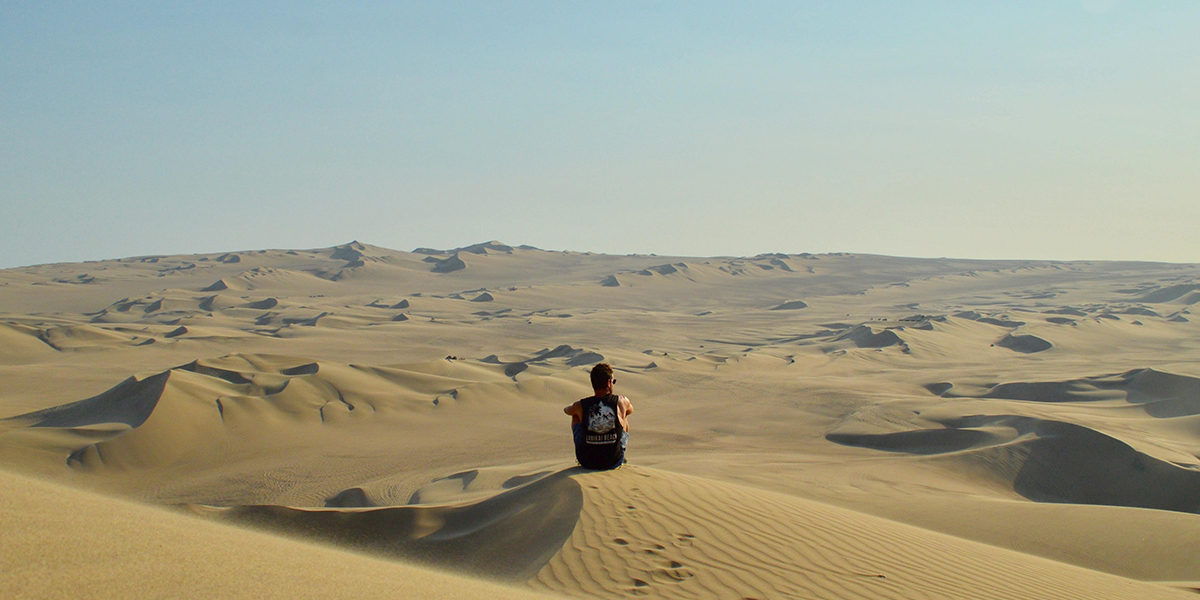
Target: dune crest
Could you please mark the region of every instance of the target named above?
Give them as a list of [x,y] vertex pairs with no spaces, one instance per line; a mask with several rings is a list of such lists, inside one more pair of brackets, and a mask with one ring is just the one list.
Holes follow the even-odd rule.
[[[0,568],[6,574],[0,587],[8,598],[60,598],[91,599],[196,596],[253,600],[307,597],[410,598],[430,600],[452,597],[494,600],[546,598],[524,590],[379,559],[329,547],[303,543],[188,516],[175,511],[141,505],[0,471],[0,512],[4,520],[5,552],[0,553]],[[46,560],[29,561],[33,555]]]
[[[575,595],[616,598],[638,595],[665,598],[728,597],[883,598],[954,597],[993,598],[1119,598],[1184,597],[1184,592],[1116,577],[934,533],[818,503],[640,467],[626,467],[617,471],[578,475],[584,501],[579,524],[567,545],[536,575],[535,588]],[[889,541],[882,545],[868,541],[881,537]]]
[[[156,505],[187,506],[221,524],[140,507],[111,522],[125,502],[56,487],[10,486],[4,522],[23,553],[7,553],[0,588],[30,595],[28,572],[61,596],[421,597],[408,582],[429,582],[442,598],[459,596],[404,565],[411,561],[577,597],[1055,598],[1188,597],[1200,584],[1200,527],[1200,324],[1192,317],[1200,266],[1134,262],[924,259],[860,254],[767,253],[746,257],[687,257],[544,250],[496,242],[402,252],[355,241],[330,247],[148,256],[0,270],[0,457],[5,469]],[[588,372],[600,361],[615,367],[615,392],[633,401],[627,465],[615,473],[573,471],[573,433],[563,407],[594,392]],[[287,540],[227,524],[251,524],[306,541]],[[159,569],[184,587],[154,587]]]
[[1046,340],[1034,335],[1014,335],[1010,334],[1005,336],[995,343],[996,346],[1006,348],[1024,354],[1032,354],[1045,351],[1053,348],[1053,344]]
[[218,517],[224,521],[252,525],[377,554],[448,567],[475,575],[521,583],[537,574],[570,536],[576,525],[582,505],[582,496],[578,484],[564,471],[521,484],[481,501],[461,505],[409,506],[343,509],[294,508],[279,506],[204,507],[199,509],[200,514]]

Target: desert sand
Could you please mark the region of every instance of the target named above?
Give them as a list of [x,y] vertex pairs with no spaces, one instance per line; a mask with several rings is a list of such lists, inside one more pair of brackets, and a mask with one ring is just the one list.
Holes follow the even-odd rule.
[[[458,249],[397,251],[354,242],[333,248],[143,257],[0,270],[0,509],[3,513],[0,598],[312,597],[511,598],[1191,598],[1200,587],[1200,330],[1190,308],[1200,302],[1200,264],[915,259],[853,254],[788,254],[703,258],[561,252],[490,242]],[[633,400],[629,464],[613,472],[588,472],[575,466],[565,405],[589,394],[587,370],[601,360],[616,368],[616,391]]]

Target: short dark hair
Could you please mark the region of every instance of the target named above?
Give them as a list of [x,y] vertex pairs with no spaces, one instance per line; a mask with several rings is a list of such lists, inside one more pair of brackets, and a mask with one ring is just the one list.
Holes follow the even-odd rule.
[[594,390],[603,389],[613,377],[613,369],[608,363],[599,363],[592,368],[590,372],[590,379]]

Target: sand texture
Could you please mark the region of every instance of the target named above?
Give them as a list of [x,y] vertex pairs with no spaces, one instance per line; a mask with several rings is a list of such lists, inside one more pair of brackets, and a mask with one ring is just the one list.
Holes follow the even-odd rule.
[[[952,260],[840,254],[694,258],[561,252],[490,242],[457,249],[402,252],[354,242],[332,248],[145,257],[0,270],[0,488],[4,546],[0,598],[316,597],[1004,598],[1189,598],[1200,583],[1200,428],[1200,332],[1191,308],[1200,302],[1200,266],[1152,263]],[[589,394],[587,370],[601,360],[615,366],[618,392],[632,399],[630,463],[617,471],[591,472],[575,467],[565,405]]]

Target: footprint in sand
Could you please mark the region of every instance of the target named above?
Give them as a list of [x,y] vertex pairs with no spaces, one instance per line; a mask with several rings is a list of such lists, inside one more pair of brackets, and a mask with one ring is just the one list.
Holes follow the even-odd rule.
[[684,533],[676,535],[676,546],[691,546],[695,537],[694,535]]
[[626,546],[630,543],[628,541],[622,538],[616,538],[612,541],[619,545]]
[[654,571],[654,580],[661,583],[677,584],[693,577],[693,573],[686,569],[682,563],[674,560],[666,561],[666,566],[659,568]]
[[681,583],[693,577],[693,574],[684,569],[660,569],[655,574],[656,581],[672,584],[676,584]]

